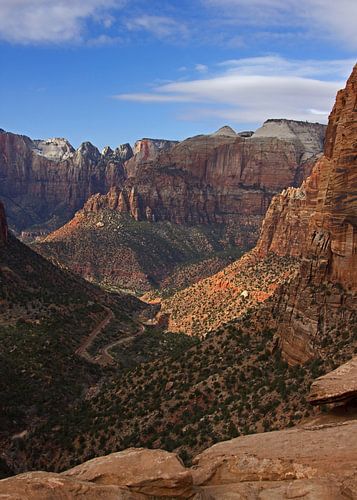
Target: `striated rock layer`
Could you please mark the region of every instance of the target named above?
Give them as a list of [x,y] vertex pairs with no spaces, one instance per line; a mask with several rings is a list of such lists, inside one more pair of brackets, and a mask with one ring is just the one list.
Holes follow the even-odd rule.
[[[344,325],[344,320],[351,317],[357,306],[357,176],[357,67],[355,67],[344,90],[339,91],[327,128],[324,155],[316,164],[310,177],[297,189],[288,189],[274,199],[269,209],[262,228],[261,238],[257,246],[257,252],[262,257],[271,252],[281,255],[297,256],[302,258],[302,263],[298,277],[288,286],[284,288],[275,308],[275,312],[283,350],[290,363],[305,361],[317,353],[315,346],[317,338],[325,334],[332,323]],[[323,293],[328,283],[333,283],[336,287],[333,293]]]
[[[274,194],[289,186],[298,185],[311,169],[312,161],[322,149],[325,127],[318,124],[305,124],[280,120],[285,123],[295,123],[295,131],[281,138],[256,134],[246,134],[242,137],[231,129],[226,133],[227,127],[210,136],[197,136],[178,143],[158,144],[154,154],[146,139],[138,142],[134,149],[135,155],[125,164],[126,180],[123,186],[115,186],[104,196],[93,196],[85,206],[85,211],[96,211],[106,208],[128,213],[137,220],[147,220],[151,221],[166,220],[180,224],[201,224],[234,222],[241,225],[246,217],[255,217],[255,228],[250,235],[245,235],[251,243],[255,243],[262,217],[265,213]],[[311,141],[302,140],[298,132],[304,128],[306,134],[311,136]]]

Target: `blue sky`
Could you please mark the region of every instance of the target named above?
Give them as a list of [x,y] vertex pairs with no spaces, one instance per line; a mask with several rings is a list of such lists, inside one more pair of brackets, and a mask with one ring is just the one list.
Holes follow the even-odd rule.
[[145,137],[179,139],[201,133],[208,133],[227,123],[237,130],[255,129],[267,118],[287,118],[326,122],[337,89],[342,87],[356,60],[357,40],[357,0],[70,0],[0,0],[0,61],[2,72],[0,83],[0,127],[35,138],[66,137],[76,148],[83,140],[89,140],[101,148],[108,144],[113,146]]

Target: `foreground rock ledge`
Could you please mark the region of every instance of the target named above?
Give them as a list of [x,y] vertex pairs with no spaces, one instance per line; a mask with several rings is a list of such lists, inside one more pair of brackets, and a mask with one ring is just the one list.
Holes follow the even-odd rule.
[[119,499],[132,500],[150,498],[192,498],[196,500],[232,499],[284,499],[301,498],[315,500],[357,499],[357,420],[341,423],[279,431],[246,436],[217,444],[197,456],[191,469],[185,468],[176,454],[160,450],[131,449],[94,459],[61,474],[41,472],[30,472],[0,481],[0,499],[15,500],[60,500],[77,498],[90,499]]
[[357,355],[352,360],[340,366],[336,369],[317,379],[313,382],[309,396],[309,402],[312,404],[320,404],[344,402],[357,397]]

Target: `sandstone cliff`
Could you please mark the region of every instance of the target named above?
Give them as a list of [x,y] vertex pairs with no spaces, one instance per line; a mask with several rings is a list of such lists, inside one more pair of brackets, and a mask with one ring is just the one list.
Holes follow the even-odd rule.
[[9,220],[12,227],[19,231],[35,226],[42,226],[57,227],[72,217],[75,211],[81,208],[90,195],[100,192],[105,194],[112,185],[120,185],[124,177],[123,162],[132,154],[127,145],[105,154],[101,155],[93,145],[87,142],[82,144],[76,151],[65,139],[52,139],[45,141],[33,141],[28,137],[0,131],[0,194],[6,204]]
[[[290,133],[280,137],[266,136],[258,132],[251,137],[247,133],[242,137],[231,129],[226,133],[227,127],[210,136],[197,136],[178,143],[150,143],[146,140],[139,141],[134,149],[135,155],[125,165],[127,179],[123,186],[115,187],[105,196],[96,196],[88,201],[84,210],[95,211],[105,207],[128,213],[137,220],[148,220],[152,221],[165,220],[180,224],[225,223],[232,221],[238,224],[243,224],[243,219],[252,218],[255,228],[250,237],[251,244],[256,240],[259,226],[273,195],[288,186],[298,185],[311,166],[311,159],[322,150],[325,127],[318,124],[301,124],[284,120],[286,127],[291,127]],[[305,135],[300,131],[305,129]]]
[[345,320],[353,315],[356,308],[357,274],[357,151],[356,147],[357,127],[357,67],[355,67],[344,90],[339,91],[329,120],[323,157],[317,162],[310,177],[297,189],[288,189],[274,199],[269,209],[262,228],[261,238],[257,246],[257,252],[262,257],[271,251],[279,255],[294,255],[302,258],[302,264],[297,278],[288,286],[284,288],[278,300],[275,310],[283,349],[288,360],[293,363],[304,361],[317,353],[319,343],[333,324],[343,325]]

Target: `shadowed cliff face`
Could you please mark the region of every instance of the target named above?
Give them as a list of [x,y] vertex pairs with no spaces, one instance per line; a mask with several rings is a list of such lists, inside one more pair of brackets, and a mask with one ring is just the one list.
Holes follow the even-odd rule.
[[[303,258],[298,278],[285,290],[277,308],[278,318],[282,319],[280,330],[283,349],[291,362],[297,362],[308,359],[317,351],[314,346],[316,337],[325,333],[331,323],[342,322],[351,316],[356,307],[357,273],[357,70],[357,65],[351,75],[344,90],[339,91],[328,125],[324,155],[316,164],[311,175],[299,189],[289,189],[274,198],[263,225],[261,237],[257,247],[258,254],[263,257],[270,251],[280,255],[288,255],[299,256]],[[337,286],[335,292],[329,295],[320,292],[327,282]]]

